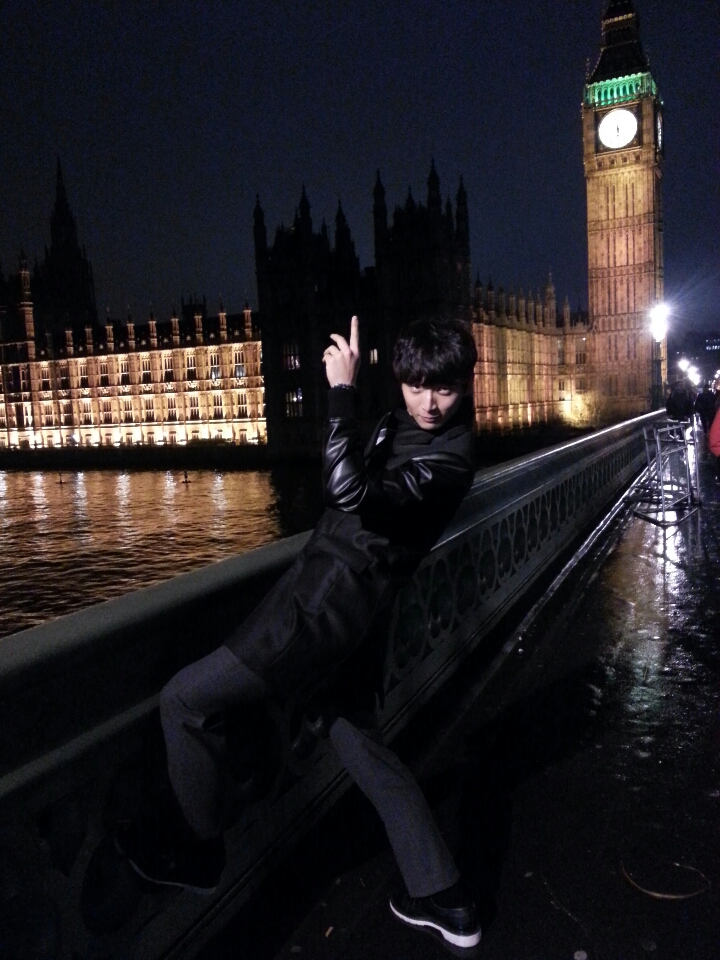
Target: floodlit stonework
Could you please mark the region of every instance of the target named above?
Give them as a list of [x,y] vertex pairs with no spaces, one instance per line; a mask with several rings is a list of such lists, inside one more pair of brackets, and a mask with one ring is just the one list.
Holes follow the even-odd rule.
[[591,332],[589,348],[597,406],[609,417],[631,416],[649,410],[653,393],[660,394],[667,375],[667,341],[656,345],[649,328],[649,310],[663,299],[664,288],[662,196],[661,192],[664,151],[662,102],[640,43],[637,17],[630,0],[609,0],[603,19],[601,56],[586,83],[582,110],[584,161],[586,183],[589,275],[588,297]]

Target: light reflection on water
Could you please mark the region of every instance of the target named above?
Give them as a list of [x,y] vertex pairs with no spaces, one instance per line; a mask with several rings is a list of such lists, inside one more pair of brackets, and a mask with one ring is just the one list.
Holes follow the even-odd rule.
[[127,593],[313,526],[320,511],[311,477],[292,471],[227,472],[191,471],[185,484],[182,472],[135,472],[89,471],[74,473],[0,473],[0,551],[3,573],[0,579],[0,636],[4,636],[97,602]]

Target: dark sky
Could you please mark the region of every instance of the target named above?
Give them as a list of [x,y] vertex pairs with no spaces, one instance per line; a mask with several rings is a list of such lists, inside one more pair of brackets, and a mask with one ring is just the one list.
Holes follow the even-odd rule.
[[[221,293],[230,312],[256,301],[251,212],[259,192],[271,241],[278,224],[290,224],[305,183],[316,230],[325,217],[332,233],[339,198],[347,216],[362,266],[372,264],[372,186],[379,167],[390,210],[412,190],[415,199],[425,201],[427,173],[434,156],[444,195],[455,194],[462,174],[470,203],[472,272],[499,285],[538,289],[552,270],[559,300],[568,292],[573,308],[588,301],[580,109],[587,57],[594,66],[600,45],[601,0],[512,3],[483,0],[326,0],[190,0],[161,2],[0,0],[0,130],[0,260],[7,275],[23,245],[32,259],[49,243],[49,219],[54,195],[56,154],[61,158],[69,200],[93,265],[99,310],[146,316],[150,306],[165,317],[183,293],[205,294],[214,312]],[[717,151],[720,140],[716,65],[717,5],[707,0],[636,0],[643,44],[665,105],[666,162],[664,179],[666,290],[679,324],[720,327],[720,252]]]

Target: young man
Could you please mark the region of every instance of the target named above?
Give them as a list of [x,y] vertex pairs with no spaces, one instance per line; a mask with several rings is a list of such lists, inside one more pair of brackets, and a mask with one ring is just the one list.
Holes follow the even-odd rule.
[[326,510],[301,554],[255,610],[217,651],[178,673],[161,692],[160,707],[172,789],[182,815],[167,849],[154,842],[140,823],[120,827],[116,843],[146,879],[208,892],[217,885],[224,865],[222,834],[237,814],[237,785],[228,774],[229,752],[225,720],[228,712],[272,697],[318,703],[332,743],[347,770],[381,815],[407,888],[407,894],[391,900],[391,910],[405,924],[434,931],[455,948],[473,947],[481,938],[474,905],[461,886],[459,874],[414,777],[384,745],[375,719],[377,695],[382,696],[382,675],[387,645],[389,621],[395,596],[437,540],[469,488],[474,476],[471,385],[477,355],[471,331],[463,321],[417,321],[400,334],[394,349],[393,366],[406,406],[384,416],[364,450],[355,415],[359,348],[358,319],[353,316],[349,342],[336,333],[323,356],[329,386],[327,419],[324,430],[323,478]]

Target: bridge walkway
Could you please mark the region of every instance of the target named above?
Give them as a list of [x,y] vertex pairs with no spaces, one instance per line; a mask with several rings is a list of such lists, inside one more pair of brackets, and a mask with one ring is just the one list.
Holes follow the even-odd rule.
[[[720,956],[720,492],[713,460],[700,442],[700,511],[666,531],[621,509],[553,595],[546,592],[532,615],[519,624],[503,621],[495,634],[495,658],[488,670],[486,646],[472,655],[466,666],[420,713],[396,741],[400,753],[416,771],[480,905],[485,935],[475,955],[489,960],[641,960],[711,960]],[[406,930],[388,913],[387,895],[400,880],[381,827],[367,801],[351,789],[201,955],[202,960],[246,957],[255,960],[428,960],[448,955],[434,938]]]

